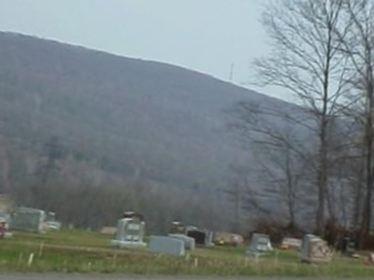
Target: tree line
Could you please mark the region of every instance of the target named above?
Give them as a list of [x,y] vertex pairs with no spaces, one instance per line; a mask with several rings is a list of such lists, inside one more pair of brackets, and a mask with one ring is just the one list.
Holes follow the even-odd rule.
[[[256,84],[277,87],[292,95],[292,99],[299,107],[276,108],[270,104],[256,104],[245,102],[238,103],[233,112],[236,120],[233,127],[239,132],[241,138],[255,148],[257,160],[256,170],[262,174],[259,179],[263,186],[271,186],[287,209],[287,223],[292,228],[307,222],[309,229],[321,235],[327,235],[329,227],[340,227],[357,234],[361,240],[367,239],[372,228],[374,164],[374,132],[373,128],[374,106],[374,1],[368,0],[282,0],[270,2],[263,13],[262,22],[270,39],[271,49],[269,55],[255,60],[254,65],[257,73]],[[254,185],[258,182],[248,184],[242,183],[248,204],[266,213],[256,198]]]
[[105,226],[115,226],[125,211],[134,211],[144,214],[148,233],[167,233],[173,220],[178,220],[188,224],[215,229],[225,227],[225,214],[220,213],[221,207],[217,198],[210,193],[194,188],[180,188],[141,178],[132,178],[116,173],[110,173],[101,169],[96,162],[83,158],[67,148],[65,142],[57,136],[51,136],[40,148],[39,152],[35,153],[25,148],[21,149],[11,149],[9,139],[7,145],[1,146],[4,151],[0,151],[0,160],[7,169],[3,169],[0,192],[11,197],[14,202],[14,206],[25,206],[55,212],[57,220],[61,221],[64,227],[75,227],[85,229],[97,230]]

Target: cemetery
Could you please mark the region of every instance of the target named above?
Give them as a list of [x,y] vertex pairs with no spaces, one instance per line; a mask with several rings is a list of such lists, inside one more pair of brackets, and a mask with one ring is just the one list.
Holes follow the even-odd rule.
[[[99,273],[122,273],[156,275],[206,275],[229,276],[298,276],[353,277],[365,277],[369,278],[374,276],[374,265],[370,265],[369,252],[360,252],[361,257],[357,259],[348,257],[338,252],[331,256],[328,262],[318,262],[314,263],[302,262],[302,256],[298,250],[281,250],[273,243],[273,250],[261,255],[256,259],[246,255],[248,247],[262,249],[264,239],[256,237],[253,241],[257,240],[254,245],[249,241],[240,246],[234,247],[227,246],[197,247],[193,250],[186,250],[183,240],[168,236],[154,235],[145,239],[147,247],[128,247],[120,248],[110,246],[112,236],[91,231],[62,229],[61,231],[49,231],[44,234],[32,232],[21,232],[15,231],[13,238],[1,239],[1,254],[0,271],[43,272],[41,271],[60,272]],[[313,244],[314,238],[308,238]]]
[[[288,276],[369,277],[374,277],[374,253],[357,251],[354,241],[347,237],[342,239],[338,252],[328,246],[326,241],[315,235],[307,234],[301,239],[285,236],[281,242],[273,244],[269,235],[255,232],[246,239],[236,233],[217,232],[184,225],[180,222],[172,222],[169,234],[147,236],[146,220],[141,214],[133,212],[125,212],[119,220],[116,227],[109,226],[97,231],[82,230],[61,228],[61,224],[55,219],[55,213],[32,208],[18,207],[9,216],[0,216],[0,237],[1,251],[0,271],[22,271],[39,272],[46,271],[67,272],[132,273],[136,274],[187,275],[250,276]],[[59,229],[48,229],[48,221]]]

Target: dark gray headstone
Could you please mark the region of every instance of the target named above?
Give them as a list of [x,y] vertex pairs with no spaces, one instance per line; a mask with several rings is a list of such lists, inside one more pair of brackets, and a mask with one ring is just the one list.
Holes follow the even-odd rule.
[[46,215],[44,211],[42,210],[30,208],[22,207],[18,207],[11,217],[10,226],[11,231],[12,230],[27,231],[41,233],[45,231],[45,223]]

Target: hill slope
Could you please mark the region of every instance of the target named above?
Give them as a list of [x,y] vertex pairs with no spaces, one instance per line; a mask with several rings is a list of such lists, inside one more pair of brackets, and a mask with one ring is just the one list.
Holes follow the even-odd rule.
[[[286,103],[213,78],[206,75],[171,65],[116,56],[83,48],[11,33],[0,33],[0,125],[3,142],[10,159],[15,158],[18,151],[25,151],[20,157],[26,161],[26,174],[34,169],[38,158],[43,158],[43,148],[53,139],[58,142],[58,150],[62,150],[76,161],[85,161],[104,173],[116,174],[135,180],[147,180],[169,186],[195,187],[200,186],[204,187],[223,186],[229,177],[229,165],[242,157],[242,152],[227,131],[227,115],[225,111],[238,102],[245,99],[278,107],[288,106]],[[7,176],[13,180],[17,180],[17,176]]]

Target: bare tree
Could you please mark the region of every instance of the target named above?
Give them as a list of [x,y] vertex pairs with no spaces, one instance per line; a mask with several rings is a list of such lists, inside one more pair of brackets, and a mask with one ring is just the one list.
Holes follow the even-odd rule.
[[7,143],[4,137],[0,134],[0,160],[1,172],[0,176],[2,177],[2,183],[3,187],[1,191],[2,191],[8,195],[11,191],[11,178],[10,180],[11,166],[10,161],[7,149]]
[[[287,112],[293,111],[293,116],[299,115],[300,117],[304,114],[302,110],[296,106],[288,105],[288,109],[283,108],[279,110],[268,104],[257,104],[244,101],[238,103],[232,111],[235,120],[231,127],[241,135],[242,144],[248,145],[255,159],[250,168],[236,168],[235,172],[239,177],[240,184],[236,184],[236,188],[231,191],[234,198],[239,185],[244,200],[243,205],[251,211],[256,210],[262,214],[271,214],[272,210],[263,205],[264,197],[268,199],[271,197],[276,198],[276,201],[280,202],[277,206],[277,213],[280,214],[279,207],[285,204],[287,211],[288,228],[296,229],[297,223],[297,206],[300,202],[301,195],[299,195],[302,185],[305,186],[305,179],[306,171],[310,166],[310,156],[308,146],[314,144],[304,140],[306,128],[304,126],[292,124],[283,121],[287,118]],[[248,172],[259,174],[257,179],[251,183],[247,177]],[[283,122],[279,122],[280,115]]]
[[[346,32],[344,33],[338,30],[337,33],[342,43],[341,48],[342,53],[350,59],[351,67],[351,73],[350,82],[354,85],[355,91],[352,95],[352,99],[353,109],[348,107],[350,114],[352,111],[357,123],[363,127],[363,153],[365,160],[365,196],[363,206],[361,224],[361,233],[363,237],[369,233],[372,214],[372,198],[374,175],[374,133],[373,129],[374,121],[374,53],[374,3],[370,0],[356,0],[354,1],[344,0],[344,8],[346,19]],[[357,197],[357,201],[361,200]]]
[[234,208],[234,216],[235,222],[233,225],[233,229],[238,232],[247,231],[248,229],[248,223],[255,222],[252,217],[269,217],[271,213],[271,209],[264,205],[262,198],[266,194],[266,190],[259,189],[259,182],[253,179],[249,174],[254,171],[253,167],[251,166],[240,164],[231,167],[233,175],[232,182],[232,188],[223,191],[233,204]]
[[[342,30],[343,23],[341,17],[343,10],[343,0],[283,0],[275,2],[267,8],[262,19],[272,41],[273,49],[269,57],[255,60],[255,64],[262,85],[270,85],[280,87],[292,93],[300,104],[307,108],[310,118],[314,120],[313,131],[316,138],[317,145],[315,169],[315,177],[318,193],[318,206],[316,212],[316,232],[322,234],[324,230],[326,206],[326,200],[329,171],[329,154],[328,131],[329,123],[338,117],[345,101],[344,96],[349,88],[345,78],[347,71],[346,66],[348,59],[339,51],[341,43],[334,30]],[[345,32],[339,32],[344,36]]]
[[297,228],[297,215],[298,211],[297,204],[300,200],[299,194],[302,183],[303,176],[306,169],[306,165],[292,150],[289,145],[285,145],[278,149],[273,149],[269,148],[263,151],[267,162],[271,162],[273,167],[266,163],[261,162],[262,170],[262,179],[266,184],[275,186],[274,187],[275,192],[277,192],[281,199],[285,204],[287,209],[289,222],[288,225],[289,228]]
[[243,185],[242,180],[243,178],[240,166],[231,166],[231,169],[235,175],[231,179],[231,183],[229,188],[225,188],[222,190],[224,194],[233,205],[233,213],[234,219],[232,227],[235,232],[240,232],[241,230],[241,220],[242,214],[241,216],[242,205]]

